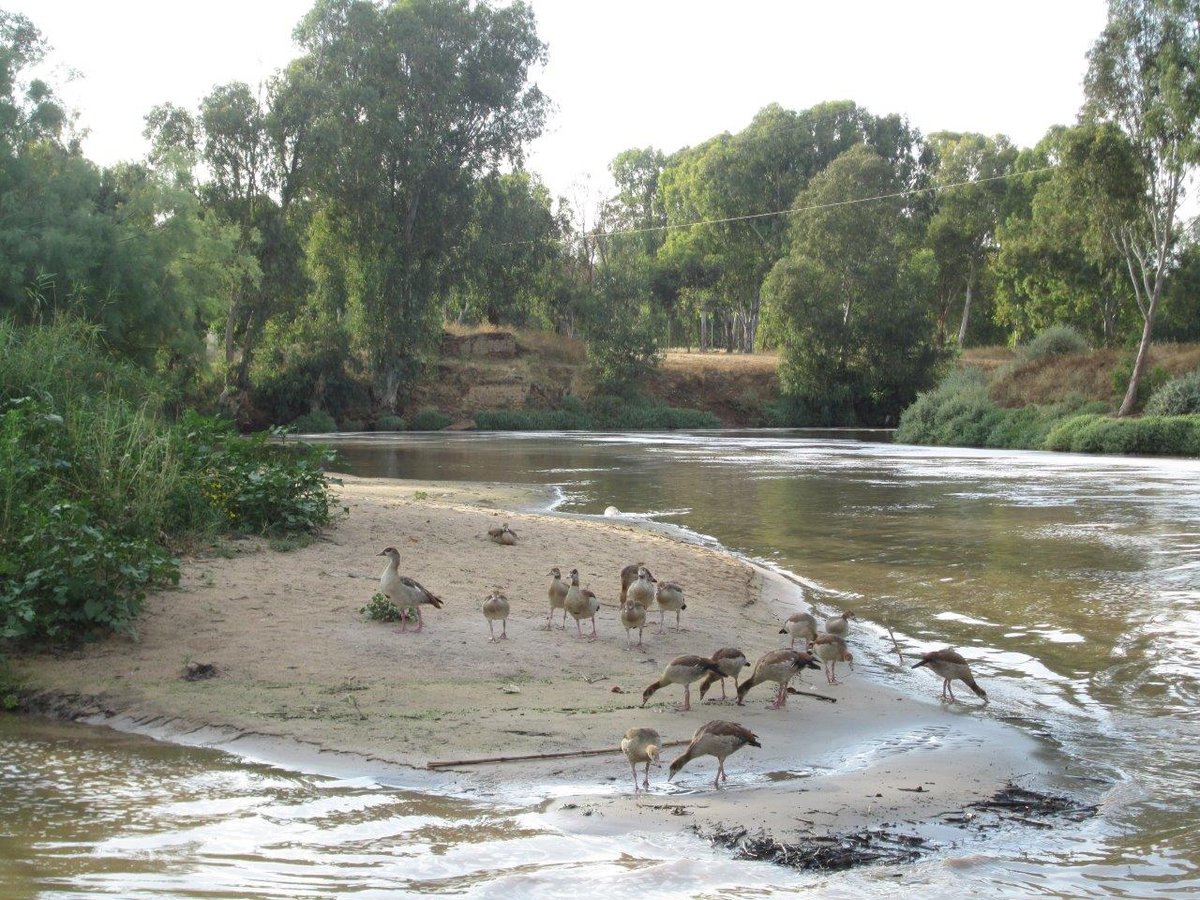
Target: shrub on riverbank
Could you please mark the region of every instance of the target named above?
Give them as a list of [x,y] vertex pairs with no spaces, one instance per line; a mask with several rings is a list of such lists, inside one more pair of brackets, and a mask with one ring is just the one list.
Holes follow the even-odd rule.
[[147,589],[178,580],[178,565],[170,550],[171,544],[228,531],[280,534],[312,531],[329,521],[331,499],[321,465],[327,455],[304,445],[274,445],[263,435],[244,439],[223,423],[190,414],[174,425],[163,417],[159,385],[142,371],[110,360],[96,330],[69,321],[22,329],[0,322],[0,640],[19,644],[68,641],[103,631],[131,632]]
[[1103,403],[1069,399],[1057,405],[1029,405],[1014,409],[1001,407],[989,398],[984,374],[974,369],[953,371],[938,387],[921,395],[902,415],[895,437],[897,443],[1006,449],[1042,449],[1095,453],[1200,456],[1200,416],[1148,416],[1136,419],[1115,419],[1105,415],[1109,408]]

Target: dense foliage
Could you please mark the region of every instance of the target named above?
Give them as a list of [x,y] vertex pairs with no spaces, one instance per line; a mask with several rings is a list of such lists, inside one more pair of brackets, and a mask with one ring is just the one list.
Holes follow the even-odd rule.
[[322,468],[327,454],[306,445],[269,443],[265,434],[245,439],[230,424],[188,413],[175,425],[166,420],[156,383],[135,367],[115,361],[94,327],[58,320],[45,326],[20,328],[0,321],[0,639],[22,643],[73,640],[106,630],[129,632],[148,588],[177,581],[179,572],[171,548],[187,537],[232,532],[281,535],[311,532],[330,522],[332,498]]

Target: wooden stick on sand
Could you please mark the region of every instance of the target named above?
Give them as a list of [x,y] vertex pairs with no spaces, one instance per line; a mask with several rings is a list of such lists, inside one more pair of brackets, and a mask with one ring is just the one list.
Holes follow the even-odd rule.
[[892,627],[888,626],[889,635],[893,641],[894,647],[897,653],[900,664],[904,666],[904,659],[897,641],[894,635]]
[[[427,763],[427,768],[434,769],[457,766],[550,759],[621,753],[621,747],[520,755],[472,758],[453,760],[431,761]],[[665,741],[661,747],[673,747],[689,744],[690,740]]]

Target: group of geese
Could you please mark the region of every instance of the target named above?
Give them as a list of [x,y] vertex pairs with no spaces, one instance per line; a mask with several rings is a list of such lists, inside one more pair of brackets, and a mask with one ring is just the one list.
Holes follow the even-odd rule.
[[[778,633],[790,635],[790,646],[765,653],[755,662],[751,675],[739,684],[736,677],[751,664],[742,650],[729,647],[719,649],[710,657],[687,655],[670,660],[658,679],[643,690],[642,708],[655,692],[672,684],[683,686],[682,711],[690,710],[691,685],[698,681],[701,701],[710,688],[720,681],[723,701],[728,698],[724,679],[732,678],[739,707],[750,689],[768,681],[778,685],[771,709],[786,707],[790,681],[806,669],[823,670],[828,684],[837,685],[836,664],[845,661],[853,671],[853,657],[846,642],[854,612],[847,611],[826,620],[822,632],[814,615],[803,611],[790,615]],[[673,582],[658,582],[643,562],[626,566],[621,573],[621,622],[627,633],[627,649],[633,649],[632,631],[637,629],[639,649],[648,611],[653,603],[660,613],[658,634],[664,633],[665,614],[674,611],[678,628],[681,611],[687,608],[682,587]],[[595,617],[601,607],[595,593],[580,584],[579,570],[572,568],[565,582],[558,567],[550,569],[549,612],[544,630],[551,630],[557,610],[564,611],[559,629],[565,630],[568,613],[576,620],[578,640],[597,640]],[[727,779],[724,766],[726,757],[745,746],[762,747],[756,735],[738,723],[715,719],[697,729],[685,751],[671,763],[669,781],[689,760],[711,754],[719,761],[714,786]],[[414,609],[418,633],[423,629],[421,606],[443,607],[443,601],[412,578],[399,574],[399,550],[388,546],[379,555],[389,557],[380,581],[380,590],[402,611],[401,632],[407,629],[407,609]],[[943,679],[942,698],[956,702],[950,684],[959,679],[987,703],[987,693],[976,683],[966,660],[952,649],[927,652],[912,668],[927,667]],[[661,737],[654,728],[636,727],[627,730],[620,745],[633,771],[635,794],[639,788],[637,765],[645,765],[641,786],[648,788],[649,767],[660,764]],[[489,627],[491,643],[507,639],[506,626],[511,604],[497,587],[483,602],[482,610]],[[510,547],[517,542],[516,533],[506,524],[488,531],[490,540]],[[581,622],[591,619],[591,634],[584,634]],[[501,635],[495,636],[494,623],[501,623]],[[797,640],[804,643],[803,649],[796,649]]]

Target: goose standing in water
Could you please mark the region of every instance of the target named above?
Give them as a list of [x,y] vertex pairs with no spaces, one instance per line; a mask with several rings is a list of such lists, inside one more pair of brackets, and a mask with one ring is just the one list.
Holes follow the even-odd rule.
[[679,709],[683,711],[690,711],[690,684],[698,680],[708,672],[716,673],[720,677],[720,670],[712,660],[704,657],[689,655],[675,658],[667,665],[659,679],[651,684],[644,690],[642,704],[643,708],[651,696],[660,689],[670,684],[681,684],[684,688],[684,700]]
[[568,591],[568,585],[562,579],[560,569],[556,567],[551,569],[549,573],[553,579],[548,591],[550,609],[545,630],[550,630],[555,610],[563,609],[563,619],[559,630],[565,630],[566,611],[565,606],[565,601]]
[[509,546],[515,545],[517,541],[516,533],[512,531],[506,522],[501,527],[489,529],[488,534],[492,541],[502,545]]
[[812,651],[814,655],[823,661],[827,683],[831,685],[835,685],[840,683],[836,678],[836,663],[840,661],[848,663],[853,671],[853,657],[844,640],[836,635],[828,634],[822,634],[816,638],[812,646]]
[[659,635],[665,633],[664,624],[665,612],[674,610],[677,620],[676,630],[679,630],[681,610],[687,609],[682,587],[675,582],[659,582],[655,594],[660,613]]
[[976,683],[967,660],[954,650],[948,648],[927,653],[911,668],[927,667],[943,679],[942,699],[946,701],[948,693],[950,702],[957,702],[957,698],[952,693],[951,680],[961,680],[979,697],[988,702],[987,693]]
[[621,608],[621,622],[627,633],[627,649],[632,649],[631,629],[638,629],[639,640],[636,646],[642,648],[642,635],[646,617],[646,611],[644,607],[631,600],[627,600]]
[[718,668],[719,673],[711,672],[705,675],[699,689],[699,695],[702,701],[708,689],[719,680],[722,688],[722,700],[727,699],[725,684],[725,677],[734,678],[735,689],[737,685],[737,677],[743,668],[750,665],[745,655],[740,649],[732,648],[721,648],[715,652],[711,658]]
[[729,755],[745,746],[761,747],[756,735],[739,724],[715,719],[697,729],[689,745],[681,755],[671,763],[669,780],[673,779],[686,763],[695,758],[702,756],[715,756],[718,760],[718,768],[714,781],[714,787],[719,787],[721,779],[728,780],[724,768],[724,761]]
[[[638,603],[648,610],[655,597],[655,586],[656,581],[647,568],[643,565],[638,568],[635,577],[628,586],[625,592],[624,599]],[[623,570],[622,577],[623,583],[625,579],[625,570]]]
[[443,608],[443,601],[416,581],[406,576],[401,576],[398,571],[399,551],[394,547],[387,547],[377,555],[389,557],[389,561],[380,579],[380,591],[392,601],[402,612],[400,633],[407,631],[407,611],[409,607],[415,609],[417,620],[416,632],[420,632],[423,627],[421,605],[430,605],[438,609]]
[[808,652],[787,649],[781,649],[766,653],[756,662],[752,675],[738,687],[738,705],[743,705],[744,697],[751,688],[766,681],[778,682],[778,691],[776,697],[770,708],[777,709],[786,706],[787,686],[791,679],[807,668],[819,670],[821,667]]
[[[485,600],[482,607],[483,613],[488,622],[491,635],[489,642],[496,642],[503,639],[507,639],[506,630],[506,623],[510,610],[510,605],[508,599],[496,589]],[[499,639],[494,634],[494,622],[498,620],[502,622],[502,633]]]
[[651,728],[630,728],[625,734],[620,746],[631,766],[636,794],[639,789],[636,766],[641,763],[645,764],[643,787],[648,789],[648,774],[651,763],[661,767],[660,756],[661,738],[658,732]]
[[[588,589],[580,587],[578,570],[572,569],[570,575],[571,583],[564,601],[566,612],[571,614],[577,625],[577,639],[593,641],[597,639],[595,616],[599,609],[599,603],[594,593]],[[581,620],[590,618],[592,623],[592,631],[590,636],[585,636],[581,629]]]
[[818,635],[817,622],[814,616],[806,612],[797,612],[790,616],[785,622],[779,633],[791,635],[790,647],[794,648],[797,639],[803,639],[805,643],[805,649],[811,652],[813,643]]

